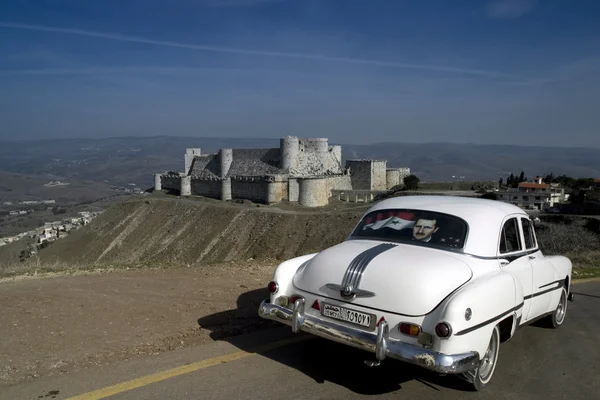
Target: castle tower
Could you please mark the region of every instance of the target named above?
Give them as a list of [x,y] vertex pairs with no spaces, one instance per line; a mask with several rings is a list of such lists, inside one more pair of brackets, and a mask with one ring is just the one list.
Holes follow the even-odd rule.
[[329,169],[334,171],[337,173],[342,173],[343,168],[342,167],[342,147],[339,145],[333,145],[335,146],[331,146],[331,152],[333,157],[329,157],[330,163]]
[[162,174],[158,173],[160,174],[154,174],[154,191],[161,191],[162,189],[162,185],[161,178]]
[[184,173],[187,175],[189,174],[191,166],[192,166],[193,162],[195,156],[200,156],[201,154],[201,148],[186,148],[186,152],[184,157],[185,159]]
[[227,201],[232,199],[232,189],[231,178],[229,177],[227,178],[222,180],[221,185],[221,200],[223,201]]
[[180,183],[180,196],[190,196],[191,194],[191,176],[187,175],[188,176],[181,176]]
[[330,169],[330,160],[328,140],[327,138],[312,138],[306,139],[305,146],[305,151],[313,153],[314,159],[316,162],[315,166],[317,169],[313,172],[319,174],[323,174]]
[[227,175],[229,172],[233,159],[233,150],[231,149],[221,149],[219,153],[220,165],[220,176],[223,178],[227,177]]
[[281,165],[281,169],[289,169],[291,172],[297,168],[297,162],[299,155],[299,139],[294,136],[287,136],[280,139]]
[[299,204],[306,207],[321,207],[327,205],[329,201],[329,196],[331,192],[329,192],[327,179],[323,177],[307,177],[298,179],[299,189]]

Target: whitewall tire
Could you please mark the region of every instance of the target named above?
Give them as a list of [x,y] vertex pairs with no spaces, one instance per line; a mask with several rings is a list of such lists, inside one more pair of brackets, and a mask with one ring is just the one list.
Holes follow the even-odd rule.
[[556,310],[552,314],[547,317],[547,320],[550,326],[555,329],[561,326],[564,322],[566,316],[568,300],[567,288],[563,286],[561,290],[561,296],[558,304]]
[[500,332],[499,327],[497,324],[493,330],[487,350],[476,369],[467,373],[463,374],[463,377],[471,383],[476,390],[483,390],[491,380],[497,364],[500,344]]

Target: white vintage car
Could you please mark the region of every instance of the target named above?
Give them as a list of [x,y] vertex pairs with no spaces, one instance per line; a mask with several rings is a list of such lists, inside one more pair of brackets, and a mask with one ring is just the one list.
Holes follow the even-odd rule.
[[376,359],[364,361],[374,367],[387,357],[418,365],[441,374],[455,374],[468,380],[478,391],[491,381],[498,358],[499,344],[512,338],[519,327],[544,317],[551,326],[558,327],[565,321],[568,300],[574,299],[570,291],[572,262],[564,256],[544,256],[538,246],[533,223],[526,212],[516,206],[492,200],[446,196],[403,196],[382,201],[369,208],[346,241],[320,252],[287,260],[278,266],[268,287],[271,296],[260,304],[259,315],[291,326],[293,332],[305,332],[374,353]]

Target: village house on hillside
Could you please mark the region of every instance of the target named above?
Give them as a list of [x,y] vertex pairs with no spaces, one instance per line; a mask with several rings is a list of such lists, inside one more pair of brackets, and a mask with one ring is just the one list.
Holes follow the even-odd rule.
[[182,196],[196,195],[224,200],[245,199],[256,202],[270,204],[288,201],[311,207],[327,205],[332,195],[347,199],[351,195],[356,202],[359,197],[365,201],[371,200],[375,194],[389,189],[402,183],[403,178],[411,173],[409,168],[387,168],[387,160],[356,159],[348,160],[342,165],[342,148],[338,145],[329,145],[327,138],[302,138],[288,136],[280,139],[280,148],[252,149],[221,149],[215,154],[203,154],[199,148],[187,148],[184,157],[184,172],[165,172],[154,175],[154,191],[166,190],[178,192]]
[[500,191],[496,192],[498,200],[513,204],[525,209],[542,210],[546,210],[567,201],[569,196],[565,193],[565,189],[559,185],[554,183],[543,183],[542,178],[538,175],[533,182],[520,182],[517,188],[510,188],[505,191]]

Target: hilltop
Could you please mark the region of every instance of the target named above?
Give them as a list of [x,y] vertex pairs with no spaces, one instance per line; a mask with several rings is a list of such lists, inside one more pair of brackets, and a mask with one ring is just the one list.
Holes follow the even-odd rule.
[[341,211],[307,211],[267,207],[252,207],[230,203],[226,204],[190,199],[151,197],[145,199],[123,201],[107,210],[90,225],[62,240],[56,242],[40,253],[40,262],[47,263],[61,262],[80,265],[139,264],[158,266],[175,265],[193,266],[225,261],[256,259],[286,259],[297,255],[315,252],[343,241],[356,224],[363,213],[362,209]]

